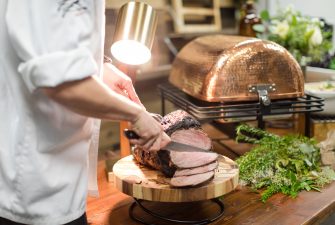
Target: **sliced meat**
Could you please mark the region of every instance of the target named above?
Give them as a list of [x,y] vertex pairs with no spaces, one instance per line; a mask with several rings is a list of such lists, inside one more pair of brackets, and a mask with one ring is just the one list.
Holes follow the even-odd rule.
[[176,110],[164,116],[161,121],[161,125],[162,125],[165,132],[170,136],[174,132],[178,130],[184,129],[197,128],[201,129],[201,124],[194,118],[189,114],[186,112],[182,110]]
[[166,130],[170,127],[178,123],[184,118],[188,116],[190,116],[186,111],[180,110],[176,110],[166,115],[161,119],[161,123],[164,129],[165,130]]
[[186,169],[177,169],[174,174],[174,177],[185,176],[187,176],[197,174],[204,173],[215,170],[218,166],[218,162],[216,161],[207,165],[202,166],[194,168]]
[[163,151],[162,153],[158,154],[161,150],[156,152],[157,151],[146,151],[141,148],[137,147],[134,150],[133,155],[136,161],[137,161],[141,164],[152,168],[161,171],[165,176],[169,177],[173,177],[174,174],[177,169],[176,165],[175,165],[171,162],[169,154],[167,151]]
[[[218,155],[217,153],[208,151],[208,153],[204,152],[187,152],[175,151],[161,150],[157,152],[159,155],[164,151],[169,153],[170,161],[178,168],[192,168],[202,166],[210,163],[218,159]],[[163,158],[164,161],[167,158]]]
[[133,153],[135,160],[142,164],[153,168],[161,171],[165,176],[170,177],[174,176],[177,169],[181,169],[198,167],[206,165],[211,163],[217,160],[218,154],[210,151],[206,152],[191,152],[171,151],[167,150],[151,151],[146,151],[138,147],[135,148]]
[[162,149],[158,151],[145,151],[141,148],[136,146],[133,153],[135,160],[144,165],[159,170],[166,176],[171,178],[171,185],[176,187],[193,186],[200,184],[210,179],[214,176],[214,171],[218,164],[217,162],[218,154],[210,151],[212,148],[212,144],[211,140],[206,133],[202,130],[201,125],[198,121],[186,112],[182,110],[177,110],[168,114],[161,119],[157,117],[157,121],[160,121],[165,132],[170,136],[173,141],[201,148],[209,151],[182,151],[182,149],[172,150]]
[[214,176],[214,171],[212,171],[208,172],[194,175],[187,176],[183,176],[175,177],[171,178],[170,183],[171,186],[178,187],[193,186],[198,185],[207,181],[213,178]]
[[[136,161],[143,165],[148,166],[155,169],[160,170],[164,173],[162,170],[163,170],[161,163],[161,160],[160,160],[156,151],[146,151],[139,147],[135,147],[133,153],[133,155]],[[170,168],[169,167],[170,172],[167,169],[167,173],[172,173],[173,174],[169,176],[172,177],[174,173],[174,171],[178,168],[173,168],[172,164]]]
[[178,130],[172,133],[171,138],[173,141],[189,145],[208,150],[212,149],[212,142],[210,138],[208,136],[203,130],[199,129],[189,128],[191,129],[184,130],[186,129]]

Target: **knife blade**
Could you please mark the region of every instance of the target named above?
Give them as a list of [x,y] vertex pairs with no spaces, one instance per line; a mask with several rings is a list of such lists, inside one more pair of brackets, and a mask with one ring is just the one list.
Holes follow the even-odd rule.
[[[190,145],[184,144],[179,142],[171,141],[163,148],[161,149],[166,150],[176,151],[199,152],[206,152],[208,153],[212,151],[205,149],[204,149]],[[129,139],[139,139],[140,137],[137,133],[132,130],[125,129],[124,132],[125,136]]]

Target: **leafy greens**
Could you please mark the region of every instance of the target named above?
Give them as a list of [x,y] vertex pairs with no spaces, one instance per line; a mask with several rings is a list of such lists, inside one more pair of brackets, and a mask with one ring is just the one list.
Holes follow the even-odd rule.
[[303,136],[294,135],[278,136],[257,128],[243,124],[237,127],[237,141],[256,144],[250,151],[236,160],[240,170],[240,180],[247,185],[251,185],[252,188],[256,189],[265,188],[261,195],[261,200],[265,202],[270,197],[274,194],[280,192],[295,198],[301,190],[307,191],[314,190],[320,191],[323,186],[331,182],[335,179],[335,173],[330,167],[321,167],[321,160],[320,151],[314,140]]

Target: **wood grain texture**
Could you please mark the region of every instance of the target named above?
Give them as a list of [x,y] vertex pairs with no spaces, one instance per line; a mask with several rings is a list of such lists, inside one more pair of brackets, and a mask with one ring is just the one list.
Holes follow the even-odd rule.
[[193,187],[183,188],[174,188],[169,185],[169,178],[166,178],[160,171],[154,170],[139,164],[134,160],[132,156],[125,157],[119,160],[113,167],[114,177],[114,183],[117,189],[128,195],[141,199],[152,201],[167,202],[185,202],[205,200],[218,197],[228,193],[235,189],[238,183],[238,167],[234,161],[224,156],[220,155],[218,160],[219,164],[217,169],[215,171],[214,179],[202,185]]

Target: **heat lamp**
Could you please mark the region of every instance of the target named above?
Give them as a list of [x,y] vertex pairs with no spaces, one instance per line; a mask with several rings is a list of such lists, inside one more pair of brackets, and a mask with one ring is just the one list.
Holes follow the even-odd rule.
[[151,59],[151,48],[153,43],[155,31],[157,26],[157,17],[156,13],[152,7],[146,3],[140,2],[131,1],[122,6],[119,11],[113,40],[113,43],[111,47],[111,52],[114,58],[120,62],[129,65],[139,65],[143,64],[147,62]]

